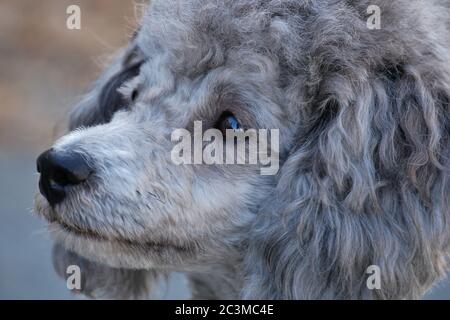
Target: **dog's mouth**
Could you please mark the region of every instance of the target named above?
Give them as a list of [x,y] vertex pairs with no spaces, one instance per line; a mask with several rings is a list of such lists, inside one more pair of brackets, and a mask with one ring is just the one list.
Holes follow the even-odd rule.
[[[147,236],[138,239],[136,238],[131,239],[119,234],[103,234],[100,227],[99,230],[85,225],[81,226],[71,221],[62,220],[54,208],[52,208],[39,194],[35,199],[35,212],[49,222],[49,230],[56,242],[61,244],[68,249],[73,251],[87,258],[114,266],[118,266],[127,268],[139,266],[144,268],[148,266],[148,261],[152,261],[158,265],[171,265],[171,260],[167,257],[175,258],[176,262],[191,260],[199,253],[199,247],[196,241],[172,241],[169,239],[153,239],[148,237],[151,232],[146,233]],[[142,260],[138,257],[146,257]]]
[[44,200],[41,194],[36,194],[35,199],[35,212],[40,216],[46,219],[49,223],[49,227],[50,231],[54,231],[56,233],[61,233],[88,240],[110,242],[115,242],[127,244],[138,244],[138,241],[119,237],[118,236],[106,235],[86,226],[80,226],[74,223],[66,221],[60,218],[55,208],[50,206],[46,200]]
[[130,247],[136,247],[161,250],[165,248],[170,248],[180,252],[185,252],[191,249],[187,246],[176,245],[172,243],[165,242],[149,241],[150,240],[143,241],[139,241],[130,239],[115,237],[108,237],[99,233],[97,231],[79,227],[60,221],[56,220],[50,223],[50,229],[53,229],[57,231],[61,231],[69,235],[73,236],[93,242],[105,242],[116,243]]
[[[103,235],[95,231],[68,224],[62,221],[56,220],[55,220],[51,222],[50,227],[57,225],[61,229],[65,232],[74,235],[78,237],[86,238],[91,240],[104,241],[110,241],[113,239],[109,239]],[[121,241],[123,240],[115,239],[113,240],[117,241]]]
[[56,243],[61,245],[66,249],[75,253],[91,261],[97,262],[115,268],[137,269],[158,268],[166,268],[175,267],[183,261],[190,261],[194,260],[199,250],[191,243],[187,243],[183,245],[175,244],[171,242],[161,242],[146,240],[133,240],[115,237],[107,237],[97,232],[62,222],[58,221],[52,221],[49,226],[50,230]]

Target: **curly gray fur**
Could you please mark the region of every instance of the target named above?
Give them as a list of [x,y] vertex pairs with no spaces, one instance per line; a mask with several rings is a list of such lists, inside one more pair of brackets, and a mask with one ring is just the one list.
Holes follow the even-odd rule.
[[[179,1],[153,0],[137,36],[101,77],[71,116],[71,129],[82,127],[56,142],[55,149],[72,148],[93,156],[95,164],[102,169],[93,194],[81,189],[57,213],[65,219],[97,230],[107,236],[123,237],[143,245],[130,248],[120,245],[90,243],[64,237],[59,239],[67,248],[100,263],[132,273],[141,268],[155,272],[185,271],[191,278],[197,297],[211,298],[290,299],[391,299],[418,298],[444,275],[449,248],[450,66],[449,6],[447,1],[373,0],[299,0]],[[193,120],[214,119],[218,109],[229,108],[256,128],[279,128],[281,135],[281,166],[278,176],[262,178],[249,168],[173,168],[167,161],[167,137],[170,129],[190,126]],[[128,102],[133,108],[118,111],[126,102],[116,103],[115,94],[103,94],[107,88],[113,92],[122,84],[111,80],[119,72],[125,85],[119,91],[129,97],[134,90],[140,90],[137,102]],[[368,30],[366,8],[372,4],[379,5],[382,13],[382,30]],[[377,264],[381,271],[381,290],[368,290],[366,268]],[[156,190],[165,204],[135,194],[136,184],[141,192]],[[52,214],[42,198],[37,197],[37,211],[47,217]],[[125,173],[135,174],[144,172],[158,181],[140,177],[139,184]],[[147,240],[158,243],[157,253],[146,247]],[[140,69],[137,79],[133,68],[137,62]],[[123,179],[119,186],[114,179]],[[73,215],[74,210],[84,217]]]

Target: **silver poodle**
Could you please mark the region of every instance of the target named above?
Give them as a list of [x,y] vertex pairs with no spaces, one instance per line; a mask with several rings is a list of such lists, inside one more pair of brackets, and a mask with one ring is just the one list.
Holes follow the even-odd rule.
[[[136,34],[110,64],[70,116],[69,131],[37,159],[40,192],[35,199],[35,212],[48,220],[55,239],[54,263],[58,272],[64,277],[67,265],[76,264],[82,269],[82,292],[92,297],[141,298],[147,295],[153,283],[173,272],[186,273],[195,299],[400,299],[419,298],[445,274],[450,242],[450,105],[450,61],[449,2],[436,0],[316,0],[152,0]],[[190,129],[197,119],[212,128],[230,128],[230,118],[244,128],[279,128],[280,140],[279,156],[280,168],[276,175],[263,176],[253,165],[175,165],[170,157],[173,144],[171,133],[178,128]],[[367,28],[368,6],[377,4],[381,13],[381,29]],[[380,288],[372,288],[367,284],[369,266],[379,266]]]

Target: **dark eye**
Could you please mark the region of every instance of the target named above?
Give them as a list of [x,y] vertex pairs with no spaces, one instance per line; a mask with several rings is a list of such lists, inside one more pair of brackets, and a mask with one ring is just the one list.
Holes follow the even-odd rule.
[[132,102],[134,102],[137,98],[139,94],[139,91],[136,89],[134,89],[131,93],[130,97]]
[[239,122],[235,116],[231,113],[231,112],[227,111],[223,113],[222,113],[215,127],[220,130],[225,134],[227,129],[229,129],[238,130],[242,128]]

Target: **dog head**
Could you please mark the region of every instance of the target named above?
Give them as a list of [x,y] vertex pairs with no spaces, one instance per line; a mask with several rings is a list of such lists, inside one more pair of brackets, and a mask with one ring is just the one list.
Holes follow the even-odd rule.
[[[242,266],[245,278],[244,295],[248,297],[285,298],[318,297],[407,297],[422,293],[443,271],[443,258],[448,241],[446,219],[448,212],[444,195],[449,190],[445,167],[448,162],[448,114],[449,80],[447,74],[449,54],[442,36],[445,32],[425,13],[408,12],[407,2],[390,3],[378,0],[385,22],[382,31],[367,28],[366,3],[346,1],[224,1],[219,3],[204,1],[152,1],[138,33],[128,46],[110,65],[71,115],[69,132],[38,158],[41,194],[36,195],[36,211],[49,220],[58,242],[87,258],[116,268],[192,270],[232,258],[244,259]],[[276,151],[281,171],[269,176],[261,175],[262,164],[176,164],[173,160],[173,132],[179,128],[193,133],[195,121],[202,121],[203,129],[279,129],[279,146]],[[383,270],[384,291],[370,292],[365,286],[365,269],[376,264]],[[232,146],[224,140],[224,149]]]
[[[88,257],[116,267],[141,268],[174,268],[218,254],[217,247],[222,247],[236,237],[235,233],[252,220],[261,201],[269,195],[274,183],[274,177],[261,175],[258,165],[219,164],[209,165],[201,163],[179,165],[173,161],[174,131],[181,129],[191,132],[195,121],[201,121],[203,129],[214,129],[225,134],[232,126],[255,129],[281,128],[281,134],[287,142],[292,128],[284,123],[290,117],[283,105],[282,89],[278,89],[278,64],[247,42],[260,35],[262,27],[248,20],[249,27],[260,28],[243,37],[239,24],[227,26],[229,34],[225,37],[214,18],[219,11],[206,8],[200,3],[154,2],[137,35],[94,85],[88,94],[71,116],[70,131],[38,158],[38,169],[41,173],[40,192],[36,201],[37,211],[50,220],[58,241],[67,247]],[[187,11],[204,10],[202,20],[180,14]],[[259,47],[268,46],[267,39],[260,39]],[[231,12],[221,19],[231,22]],[[282,148],[287,149],[287,143]]]

